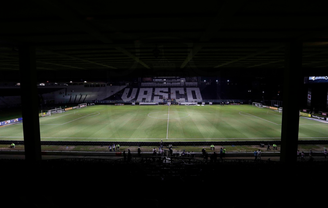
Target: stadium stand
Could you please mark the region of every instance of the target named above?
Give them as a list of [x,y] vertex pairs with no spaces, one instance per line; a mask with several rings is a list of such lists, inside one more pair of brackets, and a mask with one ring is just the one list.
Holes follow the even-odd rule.
[[198,83],[196,82],[187,82],[184,84],[188,87],[197,87],[198,85]]
[[219,87],[216,85],[206,85],[203,87],[199,89],[201,89],[201,93],[204,100],[214,100],[221,99]]
[[154,88],[141,88],[140,87],[139,92],[137,99],[138,102],[150,102],[152,101],[153,89]]
[[121,86],[105,86],[107,85],[100,87],[86,87],[82,85],[74,86],[67,86],[67,89],[60,90],[56,92],[52,95],[45,95],[48,96],[52,96],[56,103],[73,103],[90,102],[94,102],[98,100],[102,100],[107,98],[108,97],[113,95],[121,90],[126,87],[125,85]]
[[193,102],[201,102],[202,100],[202,96],[200,92],[199,88],[186,88],[187,93],[188,101]]
[[[130,101],[135,100],[135,99],[137,95],[138,89],[136,88],[134,88],[131,90],[127,88],[125,88],[123,93],[121,97],[124,102],[126,102]],[[116,96],[116,100],[119,100],[120,99],[119,95],[117,98]],[[128,95],[130,92],[131,94],[128,97]],[[115,98],[115,95],[114,96]]]
[[166,100],[173,100],[178,103],[185,102],[202,102],[203,98],[199,88],[195,87],[189,87],[185,88],[181,87],[158,87],[152,88],[126,88],[123,90],[121,90],[107,98],[103,101],[132,102],[151,102],[162,103]]
[[21,97],[19,96],[0,96],[0,108],[10,108],[17,107],[21,105]]

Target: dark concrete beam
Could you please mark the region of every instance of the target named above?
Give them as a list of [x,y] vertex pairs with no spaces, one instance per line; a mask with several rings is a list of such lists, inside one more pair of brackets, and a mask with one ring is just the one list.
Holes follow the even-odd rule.
[[291,163],[296,162],[297,159],[296,154],[298,145],[299,123],[299,104],[302,86],[304,80],[302,76],[302,43],[299,41],[294,41],[286,44],[286,48],[285,67],[283,73],[284,78],[283,99],[282,127],[281,130],[281,156],[280,161],[287,163]]
[[207,42],[211,40],[215,34],[215,33],[219,31],[223,25],[228,23],[227,22],[232,19],[231,18],[240,8],[243,4],[244,1],[240,0],[233,0],[229,1],[226,1],[221,7],[218,11],[216,17],[212,19],[202,35],[201,36],[199,42],[201,43],[194,44],[194,46],[188,54],[186,58],[180,67],[180,68],[184,68],[202,48],[203,47],[202,42]]
[[[55,0],[40,0],[39,3],[45,6],[48,10],[57,15],[63,19],[69,24],[80,29],[94,37],[96,39],[104,43],[109,44],[114,42],[109,38],[103,34],[91,24],[87,21],[79,19],[76,14],[68,8],[59,4],[60,3]],[[139,58],[134,55],[127,50],[119,46],[120,47],[115,47],[116,49],[132,59],[137,62],[144,66],[145,68],[150,69],[150,67],[139,59]]]
[[37,88],[36,60],[35,59],[35,48],[27,45],[21,45],[19,48],[19,63],[21,83],[21,95],[22,109],[23,125],[23,129],[25,152],[25,157],[26,161],[34,162],[41,160],[41,146],[40,137],[39,114],[39,100]]

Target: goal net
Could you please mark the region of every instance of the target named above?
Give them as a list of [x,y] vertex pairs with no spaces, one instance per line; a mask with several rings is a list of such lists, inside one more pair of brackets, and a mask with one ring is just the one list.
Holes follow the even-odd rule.
[[42,117],[51,116],[51,110],[49,110],[45,112],[40,111],[42,112],[40,114],[39,112],[39,117]]
[[263,108],[263,104],[261,103],[256,102],[252,102],[252,106],[259,107],[259,108]]
[[82,103],[78,105],[79,107],[80,108],[87,107],[87,103]]
[[177,104],[182,105],[188,106],[193,105],[194,105],[194,106],[198,104],[197,102],[180,102]]
[[51,109],[50,112],[50,114],[54,114],[61,113],[65,112],[65,109],[59,108],[54,108],[56,109]]

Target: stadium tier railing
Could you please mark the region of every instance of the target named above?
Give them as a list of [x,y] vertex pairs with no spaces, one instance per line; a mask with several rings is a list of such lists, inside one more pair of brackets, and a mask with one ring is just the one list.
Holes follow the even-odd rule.
[[157,105],[160,103],[156,102],[139,102],[139,105]]
[[205,99],[198,101],[192,100],[194,101],[190,101],[183,99],[177,99],[173,100],[169,99],[159,99],[155,100],[143,101],[142,102],[135,100],[126,101],[120,100],[98,100],[92,101],[96,104],[102,104],[121,105],[138,105],[141,103],[147,105],[154,105],[152,104],[161,105],[166,105],[170,101],[172,105],[177,104],[185,103],[188,104],[196,103],[200,105],[212,105],[225,103],[223,104],[228,105],[233,105],[246,104],[250,104],[249,101],[245,100],[229,99],[219,99],[221,100],[215,99],[211,100]]

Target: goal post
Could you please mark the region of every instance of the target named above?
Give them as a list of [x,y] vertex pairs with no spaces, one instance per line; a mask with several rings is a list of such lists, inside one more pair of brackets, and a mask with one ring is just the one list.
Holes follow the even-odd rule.
[[263,104],[258,102],[252,102],[252,106],[259,107],[259,108],[263,108]]
[[42,109],[40,114],[39,112],[39,117],[42,117],[51,116],[51,110],[46,111],[42,111]]
[[52,114],[62,113],[65,112],[65,109],[59,108],[53,108],[55,109],[51,109],[50,112]]
[[283,107],[279,107],[278,110],[279,113],[282,113],[283,111]]
[[80,103],[82,104],[78,104],[79,109],[80,108],[87,107],[87,103]]
[[195,102],[178,102],[179,105],[192,106],[190,105],[195,106],[199,103]]

